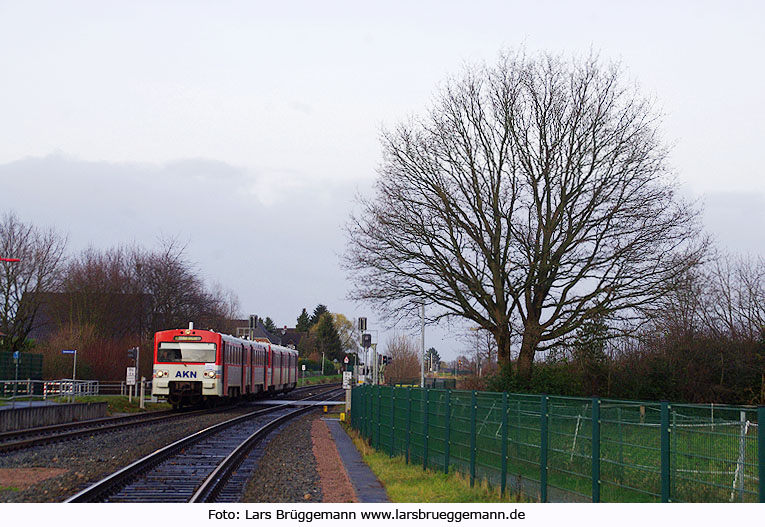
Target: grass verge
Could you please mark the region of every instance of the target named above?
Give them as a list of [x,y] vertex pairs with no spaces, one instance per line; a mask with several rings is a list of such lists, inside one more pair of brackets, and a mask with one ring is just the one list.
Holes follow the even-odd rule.
[[323,376],[315,376],[309,377],[299,378],[298,382],[298,386],[305,386],[317,384],[322,384],[340,382],[342,381],[342,375],[327,375]]
[[132,397],[132,401],[128,401],[128,396],[122,396],[117,395],[113,396],[84,396],[75,398],[75,402],[107,402],[107,414],[112,415],[116,413],[133,413],[153,411],[169,409],[173,407],[168,403],[155,403],[145,402],[145,408],[141,410],[139,401],[136,397]]
[[446,474],[429,470],[423,470],[421,465],[407,464],[404,457],[398,456],[391,458],[388,454],[377,451],[365,442],[357,432],[348,426],[344,427],[361,454],[363,459],[384,486],[392,502],[423,503],[463,503],[467,502],[490,503],[510,503],[523,501],[519,495],[500,497],[499,489],[493,488],[485,482],[476,481],[471,489],[468,478],[459,473]]

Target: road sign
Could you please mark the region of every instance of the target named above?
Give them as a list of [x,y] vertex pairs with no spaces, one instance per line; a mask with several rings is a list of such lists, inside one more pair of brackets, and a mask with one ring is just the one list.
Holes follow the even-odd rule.
[[344,358],[344,363],[347,364],[349,363],[349,359],[347,355]]
[[344,371],[343,374],[343,389],[347,389],[351,388],[352,382],[352,372],[348,371]]
[[306,366],[304,363],[302,366],[302,371],[305,371],[306,370]]
[[14,353],[13,351],[13,359],[15,364],[17,364],[19,359],[19,351],[15,351]]
[[134,367],[127,367],[126,372],[126,384],[129,385],[135,385],[136,377],[136,368]]
[[76,354],[76,350],[62,350],[62,353],[65,354]]
[[360,317],[358,320],[358,329],[364,332],[367,328],[367,318],[365,317]]

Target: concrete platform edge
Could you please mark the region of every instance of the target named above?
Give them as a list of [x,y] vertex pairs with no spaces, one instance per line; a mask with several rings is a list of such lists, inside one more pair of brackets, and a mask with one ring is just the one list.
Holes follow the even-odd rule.
[[338,421],[326,421],[331,432],[346,471],[356,492],[357,497],[361,503],[386,503],[391,502],[383,486],[363,460],[352,441]]

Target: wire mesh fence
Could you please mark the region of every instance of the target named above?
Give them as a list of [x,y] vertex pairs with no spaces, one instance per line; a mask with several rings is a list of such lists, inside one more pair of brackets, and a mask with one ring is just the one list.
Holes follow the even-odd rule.
[[601,399],[378,386],[358,386],[352,392],[351,423],[376,449],[431,469],[447,472],[456,470],[469,475],[471,483],[481,478],[505,492],[519,493],[541,501],[646,502],[765,502],[765,436],[758,433],[758,422],[765,422],[765,408],[682,404]]

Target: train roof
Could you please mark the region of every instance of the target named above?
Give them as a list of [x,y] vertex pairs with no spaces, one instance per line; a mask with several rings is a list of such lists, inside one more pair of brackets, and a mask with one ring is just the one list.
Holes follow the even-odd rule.
[[213,333],[218,335],[223,339],[229,342],[235,342],[242,345],[251,344],[258,344],[264,347],[269,344],[273,350],[292,352],[298,353],[296,349],[290,348],[276,344],[270,341],[252,340],[216,331],[213,329],[205,329],[195,328],[191,329],[187,328],[176,328],[174,329],[162,330],[157,332],[157,334],[164,333],[173,333],[177,332],[186,333],[193,333],[198,332]]

